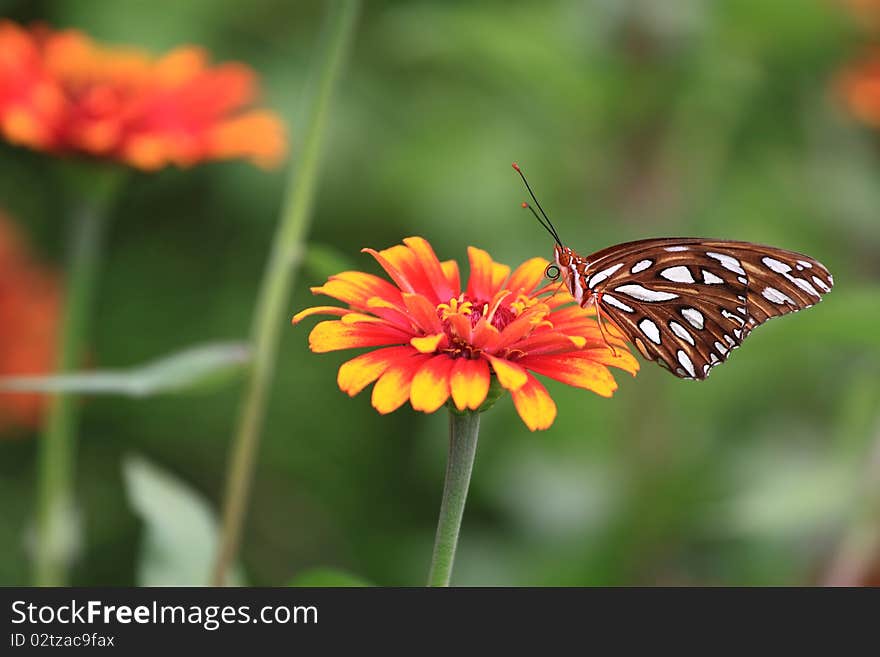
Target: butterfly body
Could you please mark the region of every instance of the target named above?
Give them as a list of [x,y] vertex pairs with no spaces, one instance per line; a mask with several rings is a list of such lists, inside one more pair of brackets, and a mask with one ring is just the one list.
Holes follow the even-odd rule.
[[745,242],[696,238],[657,238],[626,243],[606,248],[585,258],[556,240],[554,263],[570,293],[582,307],[594,305],[601,321],[610,320],[638,349],[645,358],[656,362],[681,378],[702,380],[735,349],[739,347],[752,329],[770,319],[814,305],[833,287],[833,277],[818,260],[799,253]]

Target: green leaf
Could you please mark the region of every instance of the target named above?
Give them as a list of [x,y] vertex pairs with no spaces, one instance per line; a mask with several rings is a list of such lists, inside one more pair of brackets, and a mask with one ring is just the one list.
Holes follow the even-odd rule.
[[101,370],[61,375],[0,377],[0,392],[65,392],[95,395],[107,394],[141,397],[202,387],[224,381],[240,371],[251,359],[251,348],[245,343],[215,343],[191,348],[137,367],[127,369]]
[[291,580],[288,585],[292,587],[368,587],[374,585],[359,577],[351,574],[345,571],[327,567],[319,567],[302,572]]
[[[218,525],[211,506],[184,482],[140,456],[130,454],[123,463],[123,474],[129,501],[135,512],[144,521],[145,528],[137,569],[137,581],[139,586],[204,586],[208,581],[218,545]],[[234,568],[229,579],[231,584],[240,585],[243,579],[240,570]]]

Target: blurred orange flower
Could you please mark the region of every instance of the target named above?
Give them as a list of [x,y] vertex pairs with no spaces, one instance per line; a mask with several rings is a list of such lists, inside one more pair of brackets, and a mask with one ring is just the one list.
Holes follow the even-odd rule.
[[868,50],[857,60],[844,67],[837,77],[836,87],[840,96],[847,108],[856,118],[873,127],[880,127],[880,48],[875,47]]
[[[58,280],[54,273],[33,262],[24,241],[9,218],[0,211],[0,376],[43,374],[52,372],[54,365],[56,333],[61,301]],[[0,394],[0,435],[13,427],[37,428],[45,398],[37,394]]]
[[276,115],[266,110],[244,108],[252,103],[258,91],[254,72],[242,64],[232,63],[210,67],[207,52],[195,47],[182,47],[158,58],[136,49],[103,47],[76,30],[54,31],[42,25],[28,29],[7,20],[0,20],[0,132],[12,143],[54,153],[78,153],[120,161],[139,169],[154,170],[170,164],[186,167],[205,160],[247,158],[264,167],[278,166],[286,151],[283,123]]
[[547,429],[556,417],[556,404],[532,372],[609,397],[618,387],[607,366],[615,366],[636,375],[638,363],[626,349],[621,335],[611,325],[605,328],[616,354],[605,343],[592,313],[573,304],[573,297],[555,285],[540,287],[548,261],[541,258],[529,259],[514,271],[493,261],[486,251],[469,247],[470,279],[463,291],[456,261],[440,262],[428,241],[414,236],[386,250],[363,249],[374,257],[395,284],[368,273],[349,271],[334,275],[321,287],[312,288],[313,293],[326,295],[348,304],[349,308],[322,306],[305,309],[292,318],[294,324],[313,314],[337,315],[341,319],[319,322],[309,335],[310,350],[320,353],[349,348],[380,347],[342,364],[337,375],[340,388],[352,397],[374,381],[372,404],[381,414],[392,412],[409,400],[415,411],[436,412],[450,397],[458,410],[477,410],[486,399],[492,375],[511,395],[520,417],[531,430]]

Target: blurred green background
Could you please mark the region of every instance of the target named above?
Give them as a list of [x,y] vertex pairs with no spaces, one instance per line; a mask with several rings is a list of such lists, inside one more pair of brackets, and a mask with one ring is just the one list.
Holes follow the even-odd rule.
[[[629,1],[597,0],[590,2],[369,2],[363,11],[347,73],[336,96],[311,237],[312,248],[289,305],[290,313],[314,303],[309,288],[340,266],[379,272],[362,246],[386,247],[411,234],[427,237],[441,257],[466,262],[465,248],[476,244],[507,265],[552,252],[549,238],[518,205],[525,193],[509,162],[519,160],[566,242],[584,254],[623,241],[654,236],[694,235],[747,240],[802,251],[822,260],[835,275],[836,289],[819,307],[763,327],[704,384],[678,380],[649,363],[635,380],[624,374],[612,400],[549,382],[560,413],[551,430],[532,434],[523,426],[507,397],[485,416],[453,583],[467,585],[819,584],[853,545],[870,546],[878,532],[880,413],[880,138],[848,117],[830,88],[834,74],[871,39],[839,4],[829,0]],[[286,328],[241,557],[245,582],[280,586],[308,568],[334,566],[381,585],[421,585],[427,573],[445,467],[447,418],[404,409],[383,418],[371,409],[368,391],[351,400],[336,387],[336,367],[353,354],[312,355],[307,348],[308,326]],[[198,342],[245,338],[280,204],[286,175],[235,163],[135,175],[117,208],[99,289],[92,360],[107,367],[135,365]],[[84,401],[77,471],[84,540],[72,575],[75,585],[142,583],[148,529],[126,488],[123,464],[135,454],[218,508],[241,380],[196,393],[139,400],[104,397]],[[300,105],[325,10],[321,2],[202,0],[137,2],[2,0],[0,15],[82,29],[100,41],[142,46],[158,52],[189,42],[209,47],[216,60],[242,60],[262,75],[265,102],[289,122],[295,161],[300,143]],[[51,158],[1,144],[0,204],[20,220],[44,260],[64,265],[65,221]],[[36,439],[0,442],[0,584],[28,583],[27,535],[34,509]],[[186,505],[165,504],[169,523]]]

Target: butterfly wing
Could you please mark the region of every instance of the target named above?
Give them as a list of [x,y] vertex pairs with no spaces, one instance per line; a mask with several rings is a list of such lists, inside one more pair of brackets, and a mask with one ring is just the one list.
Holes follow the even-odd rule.
[[662,238],[636,241],[607,248],[588,257],[582,286],[596,296],[600,313],[620,328],[646,359],[654,360],[681,378],[704,379],[715,365],[725,361],[732,350],[738,347],[753,328],[772,318],[812,306],[833,287],[833,278],[825,267],[813,258],[786,250],[743,242],[689,238]]

